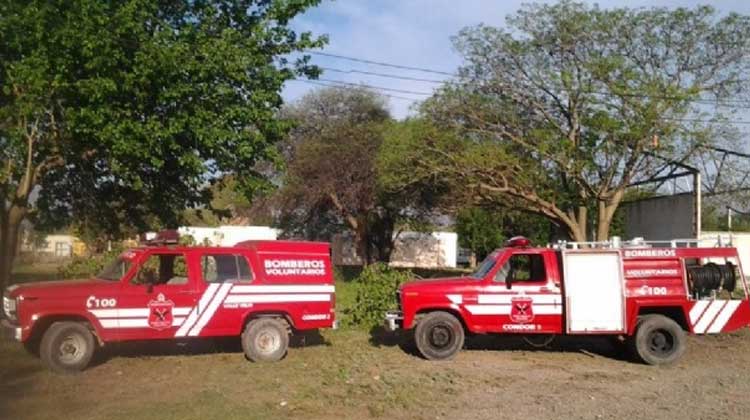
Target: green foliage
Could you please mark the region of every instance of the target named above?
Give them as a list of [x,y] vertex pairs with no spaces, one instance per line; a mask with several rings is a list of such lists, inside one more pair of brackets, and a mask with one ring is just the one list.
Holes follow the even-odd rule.
[[743,70],[750,61],[750,17],[736,14],[719,15],[712,7],[680,8],[606,9],[566,0],[553,4],[528,4],[508,18],[506,27],[498,28],[481,25],[463,29],[454,39],[454,45],[465,61],[457,77],[423,105],[422,115],[438,128],[420,125],[410,131],[418,139],[409,150],[402,148],[411,163],[391,178],[401,185],[429,182],[462,193],[461,208],[476,204],[519,209],[546,217],[576,240],[586,240],[591,231],[599,240],[607,240],[615,212],[632,182],[650,180],[662,173],[663,157],[681,162],[694,158],[703,145],[714,143],[734,131],[722,124],[721,108],[716,109],[715,124],[696,124],[692,120],[707,117],[702,100],[740,98],[747,90]]
[[[237,174],[237,189],[246,195],[271,187],[257,169],[259,163],[279,160],[274,145],[292,125],[278,118],[283,83],[297,75],[314,77],[319,71],[304,56],[291,62],[288,54],[322,46],[327,40],[289,29],[288,21],[320,0],[270,1],[191,1],[155,2],[148,0],[109,1],[58,1],[4,2],[0,5],[0,154],[1,166],[12,170],[0,174],[0,197],[27,197],[33,187],[41,186],[36,204],[37,224],[59,225],[73,219],[87,221],[87,229],[121,236],[129,226],[141,229],[178,224],[183,208],[210,204],[211,185],[228,173]],[[34,178],[23,179],[30,172]]]
[[98,273],[108,264],[118,257],[122,251],[118,249],[109,252],[83,257],[76,256],[68,263],[58,268],[58,276],[63,279],[90,278]]
[[384,127],[390,120],[385,98],[367,89],[326,88],[312,92],[284,110],[284,115],[296,121],[296,126],[282,146],[282,151],[288,162],[283,186],[279,196],[284,211],[279,223],[285,235],[328,240],[334,234],[347,230],[352,233],[359,257],[366,262],[389,260],[393,245],[393,235],[396,225],[405,219],[403,195],[387,193],[380,189],[378,180],[381,175],[377,167],[377,157],[382,149]]
[[505,239],[502,226],[502,218],[486,209],[474,207],[460,211],[456,219],[456,231],[458,234],[460,246],[471,250],[475,253],[478,261],[482,261],[487,255],[495,249],[500,247]]
[[399,286],[415,276],[410,272],[398,270],[381,263],[377,263],[368,266],[364,269],[356,281],[358,287],[354,304],[350,312],[350,325],[366,328],[374,327],[381,324],[386,311],[397,308],[396,292]]
[[459,243],[461,247],[470,249],[477,255],[477,261],[481,261],[492,251],[502,246],[505,240],[514,236],[524,236],[528,238],[535,244],[545,244],[551,240],[550,222],[539,216],[506,209],[490,209],[478,207],[472,207],[459,211],[456,220],[456,230],[459,236]]

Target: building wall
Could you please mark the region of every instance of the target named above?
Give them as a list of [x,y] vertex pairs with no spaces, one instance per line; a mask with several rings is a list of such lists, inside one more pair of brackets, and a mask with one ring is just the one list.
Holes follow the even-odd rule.
[[47,235],[44,240],[37,244],[31,243],[26,239],[22,246],[22,251],[51,257],[62,258],[68,258],[74,256],[83,256],[86,252],[86,245],[76,237],[71,235],[57,234],[53,235]]
[[737,248],[742,269],[746,276],[750,276],[750,233],[721,232],[719,231],[710,231],[706,232],[701,232],[700,245],[706,247],[713,247],[718,246],[720,241],[722,245],[730,244]]
[[231,246],[243,241],[252,240],[276,240],[278,235],[278,230],[264,226],[231,226],[209,227],[193,227],[187,226],[178,228],[178,232],[180,236],[190,235],[194,238],[197,244],[201,244],[208,243],[215,246]]
[[[452,268],[457,266],[457,234],[452,232],[434,232],[430,233],[418,232],[401,232],[396,239],[391,257],[390,265],[398,267],[433,268]],[[332,250],[334,265],[361,265],[362,261],[356,253],[356,247],[351,235],[342,234],[334,237],[332,244]]]
[[625,238],[643,237],[647,240],[662,240],[694,238],[694,197],[691,193],[662,197],[656,197],[622,204],[625,217]]

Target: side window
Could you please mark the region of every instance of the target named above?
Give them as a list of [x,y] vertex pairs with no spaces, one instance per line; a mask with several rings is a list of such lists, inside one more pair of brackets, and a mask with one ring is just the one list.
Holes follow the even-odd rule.
[[183,254],[160,254],[156,253],[149,256],[147,260],[142,263],[137,275],[131,280],[131,284],[175,285],[183,285],[188,283],[188,276],[186,259]]
[[201,261],[203,277],[204,281],[208,283],[237,282],[251,282],[253,279],[252,272],[246,259],[243,255],[221,254],[211,254],[203,256]]
[[497,273],[495,277],[495,282],[508,282],[509,279],[512,283],[523,282],[541,282],[546,281],[546,273],[544,263],[543,256],[539,254],[516,254],[511,257]]

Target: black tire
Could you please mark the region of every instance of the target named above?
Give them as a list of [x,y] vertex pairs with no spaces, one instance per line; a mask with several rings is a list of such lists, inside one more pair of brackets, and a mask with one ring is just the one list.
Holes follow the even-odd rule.
[[286,355],[289,343],[289,333],[287,329],[287,324],[279,318],[259,318],[249,322],[246,327],[242,335],[241,340],[243,350],[247,358],[254,362],[272,362],[280,360]]
[[44,333],[39,348],[40,356],[43,362],[53,371],[60,373],[75,373],[84,370],[89,364],[94,354],[96,343],[93,335],[86,324],[78,322],[65,322],[54,322]]
[[650,365],[667,365],[675,362],[682,357],[686,348],[686,336],[682,328],[674,320],[662,315],[655,314],[639,317],[636,327],[635,335],[629,338],[628,342],[631,352],[637,360]]
[[440,311],[436,311],[427,314],[418,321],[415,331],[415,341],[417,349],[422,356],[429,360],[444,360],[452,358],[463,347],[465,336],[464,330],[460,321],[453,315],[449,313]]

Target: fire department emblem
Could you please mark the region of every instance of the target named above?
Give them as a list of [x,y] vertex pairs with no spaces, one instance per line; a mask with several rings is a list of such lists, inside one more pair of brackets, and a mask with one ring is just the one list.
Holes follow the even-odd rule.
[[174,303],[170,300],[166,299],[164,295],[160,293],[155,300],[151,300],[148,305],[149,310],[148,325],[152,328],[159,330],[170,328],[173,324],[173,311]]
[[534,319],[534,315],[532,306],[533,300],[529,297],[522,296],[520,297],[515,297],[511,299],[511,306],[510,319],[514,322],[523,324],[524,323],[529,323]]

